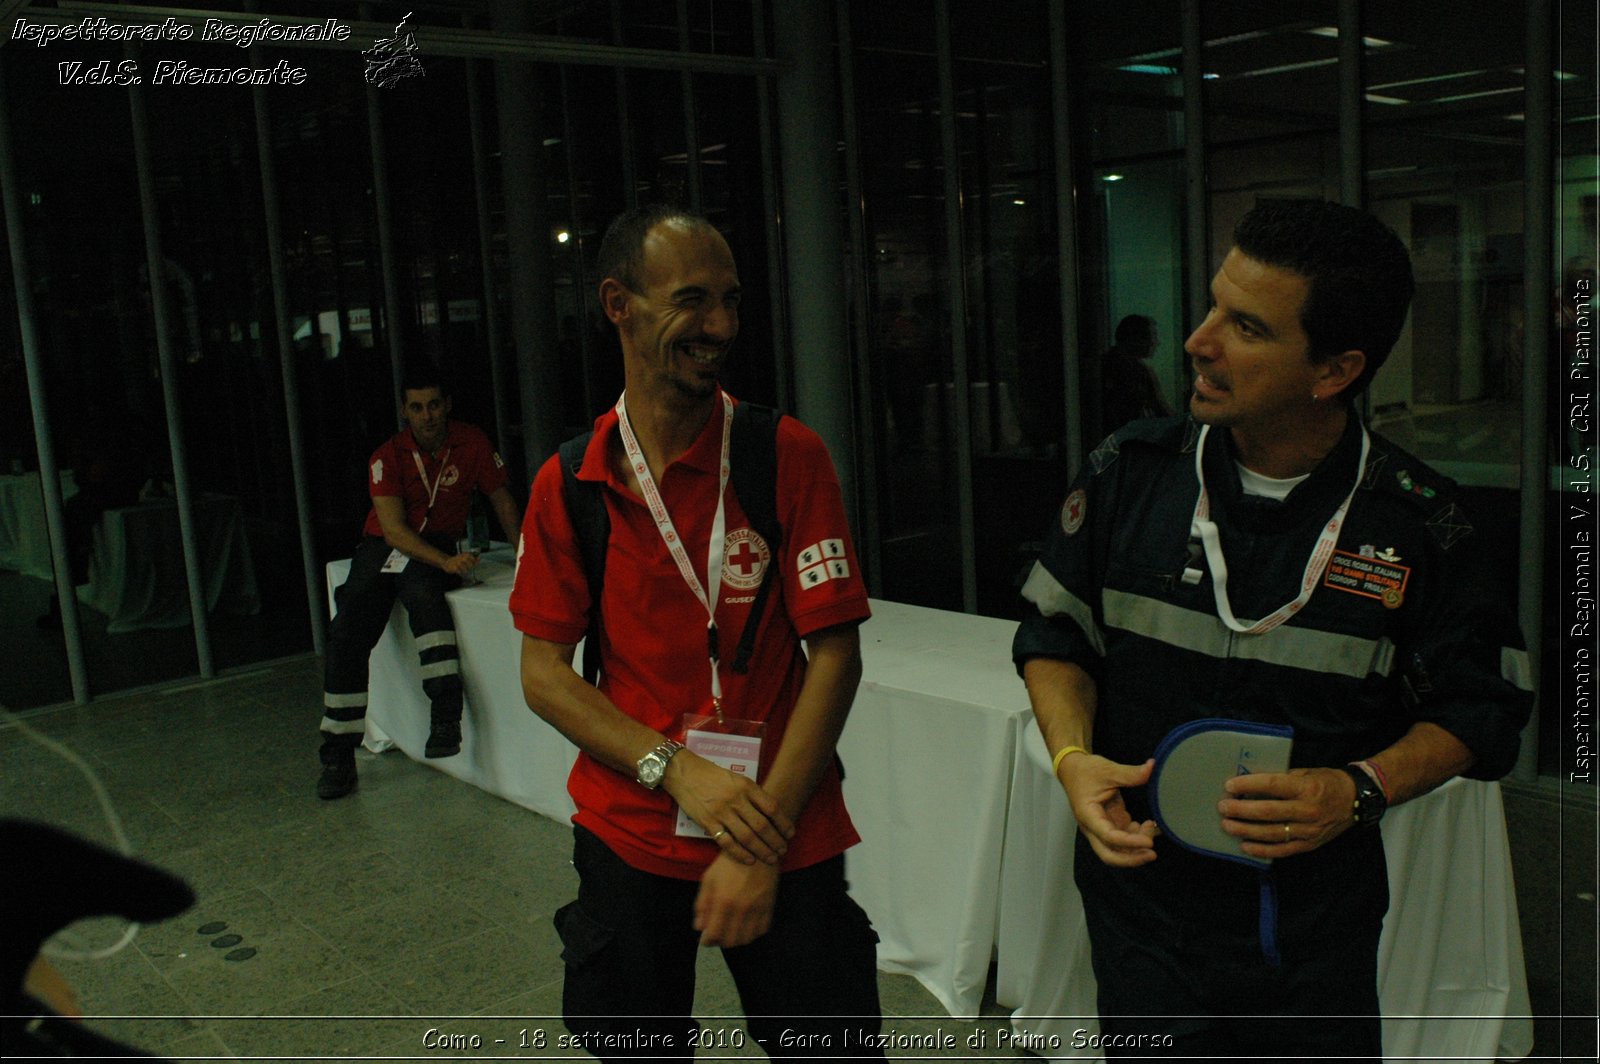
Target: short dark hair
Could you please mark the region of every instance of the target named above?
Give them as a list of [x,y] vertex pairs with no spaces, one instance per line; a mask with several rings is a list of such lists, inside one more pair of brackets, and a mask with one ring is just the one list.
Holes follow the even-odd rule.
[[403,369],[402,378],[402,398],[405,391],[437,388],[442,396],[449,396],[450,392],[443,374],[431,360],[423,359],[416,359],[408,362]]
[[600,279],[615,279],[631,291],[638,292],[640,288],[639,273],[642,267],[644,241],[650,230],[664,222],[674,222],[691,229],[714,228],[705,217],[691,210],[667,204],[647,204],[628,210],[613,220],[606,230],[600,246],[597,265]]
[[1269,201],[1257,205],[1240,220],[1234,232],[1234,245],[1244,254],[1263,263],[1294,272],[1308,281],[1308,291],[1300,319],[1309,339],[1311,360],[1321,362],[1347,350],[1362,350],[1367,360],[1361,376],[1340,394],[1348,401],[1365,389],[1389,355],[1401,331],[1415,289],[1409,252],[1394,232],[1375,217],[1359,209],[1324,201]]

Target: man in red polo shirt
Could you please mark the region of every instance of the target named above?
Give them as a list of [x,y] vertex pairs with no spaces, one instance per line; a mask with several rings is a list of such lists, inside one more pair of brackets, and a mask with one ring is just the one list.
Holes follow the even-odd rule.
[[[834,469],[820,437],[790,417],[778,424],[776,506],[782,544],[770,545],[754,528],[729,482],[729,426],[734,404],[717,383],[738,328],[739,281],[729,245],[705,219],[671,208],[647,207],[623,214],[608,230],[600,252],[600,299],[622,342],[626,385],[622,400],[599,419],[576,478],[601,490],[610,526],[602,600],[593,604],[557,455],[535,477],[510,609],[523,640],[522,679],[527,704],[581,748],[568,785],[576,805],[574,863],[580,876],[579,897],[555,915],[566,964],[563,1008],[576,1042],[603,1058],[693,1056],[696,1026],[691,1017],[697,946],[721,946],[742,998],[751,1033],[771,1055],[880,1056],[874,931],[845,890],[842,852],[859,840],[842,802],[836,747],[861,674],[857,626],[870,613]],[[763,574],[771,582],[747,672],[735,672],[708,644],[731,649],[745,627]],[[586,683],[570,665],[595,608],[601,612],[599,687]],[[760,753],[725,759],[759,725]],[[689,731],[687,718],[712,718]]]
[[521,518],[507,485],[504,463],[480,429],[448,418],[452,403],[435,369],[417,364],[404,377],[402,415],[407,427],[379,447],[368,462],[368,486],[373,502],[346,581],[336,592],[336,613],[328,630],[318,796],[329,800],[349,794],[356,786],[355,750],[364,735],[370,653],[386,627],[397,595],[406,607],[419,654],[424,689],[431,701],[431,729],[424,753],[430,758],[452,756],[460,751],[463,696],[453,619],[445,597],[477,563],[477,555],[457,549],[466,531],[473,489],[486,495],[510,543],[517,543]]

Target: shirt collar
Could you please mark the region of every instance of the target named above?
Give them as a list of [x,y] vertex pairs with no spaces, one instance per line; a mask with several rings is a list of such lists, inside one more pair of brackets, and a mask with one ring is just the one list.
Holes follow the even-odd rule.
[[1333,448],[1283,502],[1258,498],[1245,503],[1238,472],[1234,465],[1237,458],[1230,433],[1213,431],[1205,457],[1207,486],[1218,506],[1281,512],[1287,520],[1297,520],[1306,510],[1331,511],[1339,506],[1353,484],[1360,458],[1362,422],[1358,411],[1351,409],[1342,435]]
[[[672,464],[684,464],[699,471],[715,474],[720,474],[722,421],[723,417],[722,391],[719,385],[713,404],[713,411],[706,424],[688,450]],[[576,477],[581,480],[606,481],[610,478],[609,448],[613,437],[618,436],[618,418],[615,406],[611,406],[595,420],[593,437],[585,452],[584,458]]]

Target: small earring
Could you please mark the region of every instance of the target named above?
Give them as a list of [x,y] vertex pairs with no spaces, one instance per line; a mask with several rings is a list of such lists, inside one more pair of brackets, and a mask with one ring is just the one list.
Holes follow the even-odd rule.
[[1314,390],[1311,396],[1311,401],[1315,402],[1319,401],[1321,397]]

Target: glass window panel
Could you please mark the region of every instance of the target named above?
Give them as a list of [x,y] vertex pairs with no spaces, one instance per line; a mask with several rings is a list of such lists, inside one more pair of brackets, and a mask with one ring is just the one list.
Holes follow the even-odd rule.
[[947,294],[948,251],[945,236],[942,147],[940,136],[938,74],[925,10],[915,17],[906,4],[850,5],[857,50],[854,59],[858,132],[862,146],[862,192],[866,207],[869,283],[872,301],[870,357],[875,388],[876,437],[881,441],[879,514],[883,595],[894,600],[954,610],[962,609],[959,509],[956,493],[952,361]]
[[1102,361],[1111,348],[1118,324],[1131,315],[1150,319],[1154,342],[1144,363],[1154,375],[1160,401],[1172,409],[1188,386],[1182,343],[1187,331],[1183,308],[1184,189],[1181,54],[1181,7],[1177,0],[1141,0],[1098,10],[1083,23],[1080,39],[1086,73],[1083,101],[1091,128],[1089,147],[1093,162],[1089,193],[1083,202],[1082,307],[1080,330],[1086,387],[1099,390],[1085,406],[1092,437],[1116,427],[1135,408],[1154,410],[1153,406],[1117,392],[1106,393]]
[[[1060,503],[1052,491],[1039,491],[1039,485],[1066,483],[1062,442],[1065,432],[1064,381],[1049,68],[1038,62],[984,62],[957,60],[958,139],[962,171],[964,248],[966,263],[968,373],[977,543],[978,611],[993,616],[1013,616],[1019,599],[1017,580],[1038,550],[1039,538]],[[1032,15],[1037,22],[1015,38],[1035,42],[1044,38],[1044,5],[1028,4],[1011,7],[1010,16]],[[957,19],[957,40],[969,39]]]
[[1482,5],[1423,3],[1371,9],[1365,32],[1404,46],[1370,52],[1367,64],[1367,192],[1370,209],[1394,228],[1411,250],[1418,289],[1407,326],[1371,391],[1372,422],[1385,434],[1465,485],[1511,489],[1519,483],[1523,294],[1523,174],[1522,74],[1524,19],[1499,18],[1497,33],[1482,33]]

